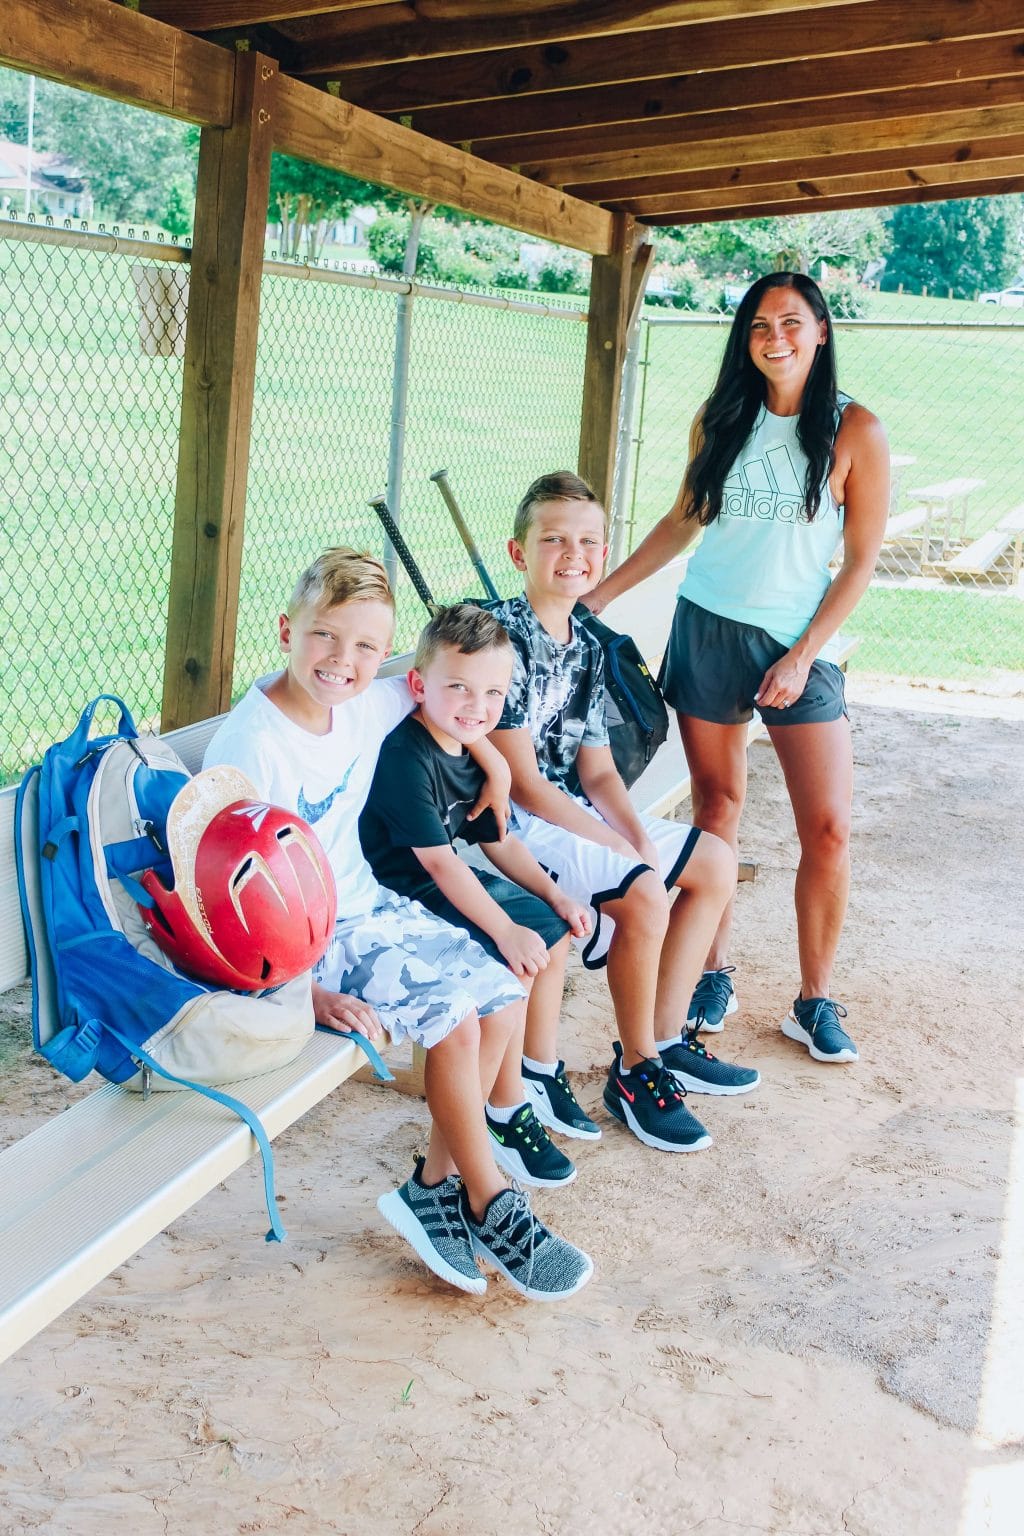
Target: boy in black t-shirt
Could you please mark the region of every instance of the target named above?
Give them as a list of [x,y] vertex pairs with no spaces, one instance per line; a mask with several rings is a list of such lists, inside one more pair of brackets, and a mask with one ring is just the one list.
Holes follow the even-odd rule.
[[[544,1125],[571,1137],[596,1141],[601,1131],[577,1104],[557,1055],[557,1032],[570,931],[582,937],[589,921],[583,905],[560,889],[515,836],[501,840],[490,811],[474,822],[468,816],[479,795],[481,773],[465,748],[492,730],[500,717],[512,673],[513,651],[507,632],[491,614],[473,604],[459,604],[438,613],[423,630],[408,680],[418,707],[385,739],[359,829],[363,850],[379,882],[469,932],[488,953],[505,962],[530,990],[524,1059],[522,1039],[511,1041],[485,1110],[496,1162],[526,1184],[554,1185],[572,1182],[576,1168],[548,1139]],[[498,873],[478,872],[458,856],[452,843],[458,837],[481,848]]]

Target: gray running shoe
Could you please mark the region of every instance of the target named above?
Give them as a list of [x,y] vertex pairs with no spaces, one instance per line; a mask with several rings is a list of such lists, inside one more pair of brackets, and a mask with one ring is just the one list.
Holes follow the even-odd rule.
[[481,1221],[477,1223],[465,1202],[466,1218],[475,1252],[492,1264],[525,1296],[534,1300],[554,1300],[572,1296],[585,1285],[593,1273],[593,1260],[572,1244],[550,1232],[532,1212],[528,1197],[522,1189],[514,1186],[491,1198]]
[[473,1245],[463,1211],[463,1184],[456,1175],[451,1175],[436,1186],[426,1187],[421,1180],[424,1159],[418,1156],[411,1178],[399,1188],[381,1196],[377,1202],[378,1211],[410,1244],[416,1253],[435,1274],[457,1288],[475,1294],[482,1294],[486,1289],[486,1279],[480,1272],[475,1261]]
[[717,1033],[723,1031],[725,1018],[737,1011],[738,1003],[731,979],[735,966],[726,966],[721,968],[704,971],[694,990],[688,1010],[686,1023],[691,1028],[696,1024],[699,1016],[703,1012],[703,1028],[706,1033]]
[[492,1151],[497,1165],[521,1183],[537,1187],[556,1187],[569,1184],[577,1178],[577,1170],[571,1160],[555,1146],[530,1105],[525,1103],[507,1123],[494,1120],[485,1110],[485,1119],[491,1140]]
[[814,998],[805,1000],[798,997],[794,1002],[792,1009],[780,1026],[783,1033],[789,1038],[806,1046],[813,1059],[829,1063],[850,1063],[860,1060],[856,1044],[842,1027],[839,1021],[847,1016],[847,1010],[829,998]]

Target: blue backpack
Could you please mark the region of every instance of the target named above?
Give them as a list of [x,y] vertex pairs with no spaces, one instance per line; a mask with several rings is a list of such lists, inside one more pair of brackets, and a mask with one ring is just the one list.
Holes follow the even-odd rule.
[[[15,836],[19,889],[33,980],[33,1035],[36,1048],[55,1068],[77,1083],[94,1070],[110,1081],[148,1092],[151,1087],[190,1088],[234,1110],[249,1126],[261,1151],[271,1228],[266,1240],[284,1240],[273,1196],[273,1154],[262,1123],[248,1105],[212,1086],[270,1070],[294,1059],[314,1030],[308,973],[272,992],[257,996],[208,986],[178,972],[149,936],[137,905],[153,906],[138,877],[152,868],[170,885],[173,874],[164,839],[168,809],[190,774],[168,743],[157,737],[140,737],[127,706],[114,695],[102,695],[87,706],[70,737],[51,747],[20,784],[15,809]],[[105,699],[121,711],[116,732],[91,736],[96,708]],[[371,1046],[366,1050],[379,1076],[391,1076]]]

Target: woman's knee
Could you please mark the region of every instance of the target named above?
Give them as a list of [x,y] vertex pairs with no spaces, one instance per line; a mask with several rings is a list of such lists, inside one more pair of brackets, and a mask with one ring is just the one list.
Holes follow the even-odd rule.
[[692,774],[691,779],[691,800],[695,821],[704,830],[730,842],[734,842],[745,799],[745,785],[709,775],[703,778],[698,774]]
[[803,852],[820,862],[835,865],[842,863],[848,856],[850,840],[850,816],[848,811],[837,809],[824,811],[801,829],[801,844]]

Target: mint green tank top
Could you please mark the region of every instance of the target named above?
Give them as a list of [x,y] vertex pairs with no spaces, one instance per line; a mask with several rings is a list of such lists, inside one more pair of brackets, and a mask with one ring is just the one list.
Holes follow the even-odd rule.
[[[814,521],[806,521],[804,495],[807,461],[797,439],[798,417],[774,416],[762,405],[751,434],[724,482],[722,513],[703,533],[689,561],[678,595],[719,616],[761,628],[788,648],[804,633],[830,584],[829,565],[842,536],[843,513],[826,484]],[[841,394],[837,403],[841,414],[851,398]],[[835,640],[825,645],[820,655],[827,661]]]

